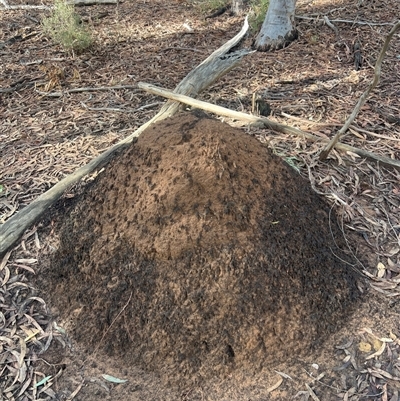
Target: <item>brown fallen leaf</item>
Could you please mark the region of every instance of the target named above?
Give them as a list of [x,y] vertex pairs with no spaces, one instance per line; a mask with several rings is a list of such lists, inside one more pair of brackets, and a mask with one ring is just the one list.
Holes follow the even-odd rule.
[[381,355],[384,351],[386,347],[386,343],[384,341],[382,344],[381,342],[381,347],[374,353],[370,355],[365,358],[367,360],[374,358],[377,356]]
[[372,345],[367,342],[362,341],[359,343],[359,347],[358,347],[361,352],[367,353],[371,351],[372,349]]
[[268,388],[267,387],[267,392],[269,393],[277,389],[283,382],[283,377],[281,376],[279,376],[279,378],[275,384]]
[[305,384],[308,391],[311,397],[314,401],[320,401],[316,394],[315,393],[310,386],[307,383]]

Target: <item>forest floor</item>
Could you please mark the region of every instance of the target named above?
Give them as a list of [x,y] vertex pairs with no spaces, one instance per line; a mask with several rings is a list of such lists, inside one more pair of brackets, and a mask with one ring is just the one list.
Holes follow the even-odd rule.
[[[48,299],[35,285],[35,275],[41,275],[41,258],[52,253],[57,226],[56,210],[27,231],[17,246],[0,261],[0,399],[13,400],[120,400],[235,400],[399,400],[400,394],[400,172],[392,167],[359,158],[356,154],[333,151],[324,163],[317,158],[324,144],[226,120],[256,136],[309,180],[311,185],[335,210],[342,222],[343,232],[353,252],[368,262],[360,268],[367,295],[357,311],[322,347],[303,357],[266,367],[262,375],[245,384],[227,380],[204,389],[189,388],[179,393],[161,384],[156,376],[103,355],[101,351],[84,349],[68,334],[66,317],[57,318],[56,312],[47,306]],[[171,90],[197,65],[240,30],[244,18],[226,14],[210,19],[191,1],[127,1],[114,5],[80,7],[76,10],[95,32],[95,44],[81,55],[67,54],[42,34],[40,23],[48,11],[37,9],[3,10],[0,19],[0,225],[59,181],[135,130],[156,114],[165,100],[139,90],[136,85],[142,80]],[[252,97],[255,92],[270,104],[273,120],[303,129],[322,138],[329,138],[341,127],[372,80],[375,63],[387,34],[400,17],[400,2],[396,0],[315,0],[298,0],[296,21],[300,38],[284,49],[269,53],[255,52],[245,57],[240,64],[199,96],[203,100],[238,111],[251,113]],[[400,36],[397,32],[384,58],[380,82],[370,95],[343,142],[400,161]],[[67,192],[59,205],[68,204],[95,175],[91,175]],[[363,59],[361,70],[354,70],[354,42],[360,42]],[[12,4],[48,4],[37,0],[16,0]],[[337,27],[336,32],[323,21],[325,16]],[[254,37],[248,36],[245,45],[250,46]],[[117,384],[115,378],[126,379],[125,383]]]

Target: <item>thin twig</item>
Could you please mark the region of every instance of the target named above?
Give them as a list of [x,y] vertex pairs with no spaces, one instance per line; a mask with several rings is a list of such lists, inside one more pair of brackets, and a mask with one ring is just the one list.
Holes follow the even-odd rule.
[[[235,111],[206,102],[191,98],[191,97],[179,94],[142,82],[138,84],[139,88],[151,93],[165,97],[191,106],[195,108],[199,108],[213,113],[219,115],[224,116],[249,123],[256,123],[261,124],[267,128],[290,135],[296,135],[312,141],[320,141],[327,142],[327,138],[318,137],[314,135],[296,128],[276,122],[264,117],[259,117],[245,113]],[[379,155],[341,143],[336,143],[334,146],[338,149],[347,152],[351,152],[365,158],[380,162],[380,163],[400,169],[400,161],[395,159]]]
[[4,89],[0,89],[0,93],[9,93],[13,92],[18,91],[21,89],[26,89],[26,88],[34,86],[34,83],[32,82],[23,82],[19,84],[18,84],[13,87],[6,88]]
[[313,379],[313,382],[316,382],[320,384],[337,392],[339,391],[338,387],[336,387],[329,385],[325,383],[320,380],[322,378],[321,375],[317,377],[315,377],[309,372],[305,369],[303,367],[303,369],[310,378]]
[[[94,170],[106,164],[116,151],[121,149],[131,143],[147,128],[152,124],[174,115],[181,107],[180,102],[168,101],[154,117],[134,131],[131,135],[122,140],[91,161],[63,179],[16,214],[8,219],[4,224],[0,225],[0,257],[21,237],[25,229],[37,221],[48,207],[61,197],[66,189]],[[241,31],[234,37],[225,43],[191,71],[175,88],[175,92],[196,96],[202,91],[228,72],[238,64],[242,58],[253,51],[247,50],[238,50],[234,52],[229,52],[244,38],[249,26],[246,18]]]
[[355,132],[357,133],[359,132],[382,139],[399,142],[400,140],[400,138],[389,137],[389,136],[377,134],[367,130],[361,128],[354,125],[352,125],[349,127],[349,131],[353,133]]
[[[105,337],[114,324],[124,311],[126,309],[130,302],[133,294],[133,292],[131,292],[127,302],[125,304],[121,309],[117,315],[113,320],[110,325],[103,334],[97,345],[91,355],[93,357],[98,350],[101,345],[102,342]],[[84,365],[87,360],[87,359],[83,362]]]
[[[343,226],[343,215],[342,213],[341,220],[341,225],[339,226],[342,232],[343,237],[350,252],[359,265],[363,268],[363,271],[367,270],[366,269],[362,262],[358,259],[350,246],[345,233]],[[332,213],[334,208],[333,204],[329,212],[329,228],[331,235],[331,237],[336,247],[337,248],[343,251],[338,244],[332,230]],[[332,248],[330,248],[331,251],[333,255],[344,263],[348,265],[356,272],[361,275],[364,275],[364,273],[356,267],[356,264],[351,263],[341,258],[337,255],[334,252]],[[329,194],[325,195],[329,196]]]
[[[46,10],[50,10],[54,8],[55,7],[51,7],[42,5],[9,5],[4,1],[6,0],[0,0],[0,2],[4,5],[5,9],[14,10],[26,10],[33,9]],[[68,4],[79,6],[86,6],[98,4],[117,4],[117,0],[70,0],[72,1],[67,1],[67,5]]]
[[163,102],[155,102],[139,107],[135,109],[112,108],[102,107],[98,108],[92,107],[87,106],[84,102],[80,102],[83,107],[88,110],[93,111],[104,111],[113,112],[132,113],[137,112],[152,107],[163,104]]
[[44,96],[53,97],[60,97],[66,94],[77,93],[82,92],[99,91],[118,90],[127,89],[134,90],[133,94],[134,93],[140,92],[139,91],[136,85],[116,85],[118,86],[102,87],[86,87],[69,89],[64,91],[56,92],[47,92],[35,91],[38,93]]
[[315,393],[307,383],[305,385],[311,397],[314,401],[320,401],[318,397],[317,397]]
[[203,54],[204,54],[204,51],[201,51],[197,49],[184,47],[168,47],[161,50],[162,51],[175,50],[190,51],[197,52]]
[[[377,23],[365,21],[356,21],[348,20],[336,19],[334,20],[330,20],[331,23],[346,23],[360,25],[380,26],[392,26],[395,24],[393,23]],[[312,17],[302,16],[296,15],[295,18],[307,20],[320,20],[320,17]]]
[[289,119],[295,120],[303,123],[309,125],[316,125],[326,127],[341,126],[341,124],[337,123],[320,122],[299,117],[295,116],[292,115],[281,111],[279,114],[280,115]]
[[395,33],[400,29],[400,19],[389,33],[385,41],[378,58],[375,67],[373,80],[366,90],[362,95],[350,116],[347,120],[344,125],[336,134],[321,153],[319,157],[320,160],[325,160],[333,148],[340,138],[348,129],[358,114],[361,108],[366,101],[370,93],[373,89],[378,83],[380,78],[381,72],[381,66],[383,58],[386,52],[390,42]]
[[102,5],[117,4],[118,2],[118,0],[68,0],[67,3],[72,5],[79,6]]
[[338,37],[338,30],[332,23],[327,16],[324,16],[324,21],[328,27],[329,27],[333,30],[334,30],[335,33]]
[[45,10],[49,10],[53,8],[51,7],[50,7],[42,5],[10,5],[5,9],[12,10],[27,10],[34,9]]
[[79,392],[83,386],[83,385],[85,382],[85,380],[82,380],[82,381],[73,392],[67,399],[66,401],[72,401]]

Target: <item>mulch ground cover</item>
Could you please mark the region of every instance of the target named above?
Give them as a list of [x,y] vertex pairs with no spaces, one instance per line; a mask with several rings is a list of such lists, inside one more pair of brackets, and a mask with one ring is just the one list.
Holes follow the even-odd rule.
[[[239,327],[254,329],[248,322],[235,326],[235,338],[228,340],[217,326],[201,328],[200,337],[215,330],[214,355],[224,354],[225,364],[220,366],[212,358],[202,381],[189,379],[198,366],[195,360],[184,369],[177,351],[167,373],[160,368],[166,357],[161,354],[145,362],[155,340],[137,346],[137,354],[127,358],[119,344],[133,329],[117,319],[138,316],[127,293],[114,303],[114,310],[107,309],[110,299],[101,304],[95,297],[104,293],[87,291],[94,312],[109,311],[106,321],[83,319],[86,312],[68,292],[69,279],[79,280],[70,270],[55,288],[54,276],[61,266],[50,264],[62,249],[66,231],[63,215],[89,226],[96,216],[95,202],[87,203],[89,210],[76,217],[76,212],[99,182],[104,186],[92,196],[112,196],[111,179],[101,181],[108,170],[92,174],[70,189],[37,225],[29,229],[15,249],[5,255],[0,264],[0,394],[6,400],[95,399],[197,400],[294,399],[333,400],[395,400],[399,399],[400,367],[399,363],[400,173],[393,168],[334,151],[325,162],[317,160],[322,144],[225,120],[258,139],[259,147],[283,159],[292,176],[298,176],[302,187],[308,184],[326,203],[328,219],[320,218],[326,230],[326,221],[333,221],[341,237],[336,245],[345,253],[339,259],[351,258],[351,268],[359,272],[354,283],[362,297],[354,309],[342,306],[341,318],[329,317],[338,327],[318,330],[299,312],[287,332],[280,332],[280,346],[285,357],[263,358],[263,350],[242,355],[232,344],[244,344],[247,335]],[[95,32],[95,46],[80,55],[70,55],[51,43],[41,32],[40,22],[47,12],[39,9],[3,10],[0,19],[1,88],[0,93],[0,224],[63,178],[148,121],[165,101],[136,88],[140,80],[171,89],[194,67],[239,31],[244,18],[224,14],[214,19],[204,19],[205,14],[191,1],[151,2],[126,2],[115,5],[81,7],[76,10]],[[373,78],[374,64],[388,32],[400,15],[400,4],[396,1],[297,1],[299,39],[286,48],[272,53],[253,53],[201,95],[201,99],[239,111],[251,112],[253,93],[268,102],[272,111],[271,119],[307,130],[323,138],[330,137],[339,129]],[[400,160],[400,41],[396,34],[383,61],[381,80],[342,142]],[[157,339],[173,349],[183,331],[166,326]],[[148,311],[162,308],[158,302],[174,305],[171,294],[165,291],[148,300]],[[321,237],[319,218],[310,217],[304,231]],[[363,60],[361,69],[355,70],[353,46],[360,42]],[[110,290],[122,284],[116,274],[101,283]],[[140,253],[152,252],[144,246],[152,236],[146,231],[132,233],[144,239]],[[296,337],[296,324],[310,329],[303,341]],[[233,358],[241,359],[243,370],[230,370]],[[182,321],[189,315],[190,305],[177,312]],[[266,215],[258,202],[250,214],[258,210],[260,222]],[[153,327],[147,325],[141,336],[150,338]],[[321,307],[321,328],[329,313]],[[260,355],[259,369],[254,369],[254,354]],[[283,289],[290,296],[289,276]],[[90,341],[85,341],[88,329],[94,334]],[[188,342],[180,351],[192,352]],[[82,238],[76,237],[76,247],[82,246]],[[174,238],[180,246],[185,246],[182,238]],[[241,227],[236,218],[233,233]],[[206,291],[202,302],[212,298]],[[327,25],[325,16],[338,30]],[[245,45],[251,45],[252,37],[247,37]],[[242,275],[234,287],[240,289]],[[179,280],[170,277],[179,289]]]

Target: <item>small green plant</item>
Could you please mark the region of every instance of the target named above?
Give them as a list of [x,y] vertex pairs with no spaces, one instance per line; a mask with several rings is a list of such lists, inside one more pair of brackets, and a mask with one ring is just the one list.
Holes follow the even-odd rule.
[[300,168],[303,164],[300,159],[295,156],[288,156],[286,155],[284,150],[280,151],[275,147],[273,145],[272,150],[273,154],[274,154],[279,157],[283,160],[292,168],[298,173],[300,174]]
[[251,3],[251,12],[249,18],[249,24],[252,32],[255,33],[259,31],[264,20],[268,9],[269,4],[269,0],[252,0]]
[[300,160],[294,156],[290,157],[285,157],[284,159],[286,163],[296,171],[296,172],[300,174]]
[[69,51],[81,51],[89,47],[92,43],[92,36],[89,30],[81,23],[80,18],[74,11],[74,6],[68,4],[63,0],[55,0],[54,4],[54,8],[51,15],[43,20],[42,24],[44,32],[49,35],[53,41],[63,46],[63,48]]
[[201,12],[206,13],[217,10],[218,9],[227,5],[227,0],[201,0],[197,2],[196,3],[196,4],[198,8]]

